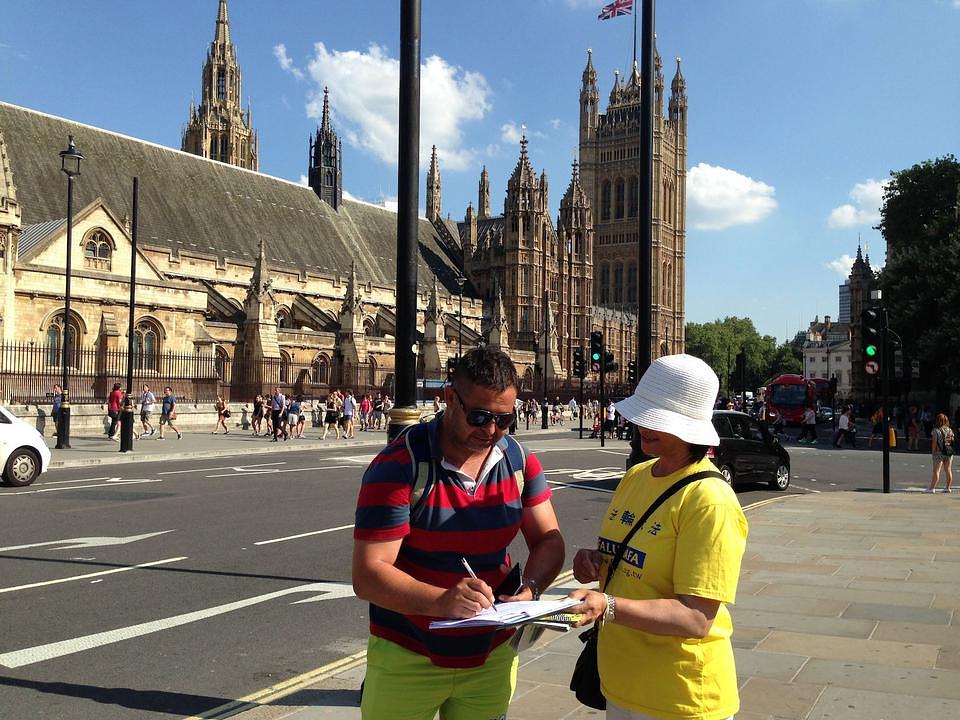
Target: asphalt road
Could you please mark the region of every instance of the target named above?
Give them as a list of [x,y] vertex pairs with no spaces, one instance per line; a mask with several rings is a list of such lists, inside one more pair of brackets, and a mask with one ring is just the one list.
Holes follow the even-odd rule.
[[[349,583],[353,509],[360,478],[375,449],[361,449],[359,455],[335,448],[306,452],[284,449],[273,455],[55,470],[29,488],[0,491],[0,704],[3,716],[58,719],[169,718],[195,715],[365,648],[367,606],[353,598]],[[554,502],[568,546],[567,568],[577,548],[594,546],[600,519],[630,451],[626,443],[611,441],[601,450],[594,440],[546,439],[533,442],[555,491]],[[880,453],[800,447],[792,449],[792,492],[880,489]],[[895,483],[924,486],[929,470],[928,455],[893,455]],[[780,494],[762,485],[744,485],[737,492],[744,506]]]

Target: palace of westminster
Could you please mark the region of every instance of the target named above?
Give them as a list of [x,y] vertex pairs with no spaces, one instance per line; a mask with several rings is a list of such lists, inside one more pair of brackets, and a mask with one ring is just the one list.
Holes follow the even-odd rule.
[[[128,347],[131,268],[137,273],[133,336],[138,368],[159,368],[167,355],[205,357],[239,398],[240,374],[261,363],[276,363],[277,373],[259,378],[256,392],[277,380],[308,395],[323,395],[329,383],[388,388],[394,361],[397,225],[395,212],[343,198],[344,157],[325,90],[321,122],[309,144],[308,186],[260,174],[261,141],[242,102],[241,76],[230,34],[226,0],[220,0],[214,34],[203,68],[201,102],[191,105],[179,151],[0,101],[0,344],[43,347],[52,366],[68,333],[76,349],[101,358]],[[426,217],[419,219],[418,317],[420,369],[426,377],[440,377],[448,357],[482,342],[506,349],[518,366],[525,392],[540,389],[546,344],[546,372],[551,382],[570,378],[572,349],[587,345],[591,331],[600,330],[623,367],[635,353],[637,337],[640,104],[639,71],[616,75],[603,113],[592,54],[588,51],[579,94],[579,152],[555,219],[550,216],[547,175],[533,170],[528,140],[523,137],[500,213],[491,206],[491,182],[485,166],[480,173],[477,199],[456,223],[441,210],[441,167],[434,147],[426,180]],[[683,351],[687,97],[678,62],[665,106],[663,66],[657,53],[655,69],[653,260],[651,357]],[[85,157],[79,180],[73,184],[72,285],[70,315],[65,317],[66,236],[65,179],[56,161],[70,135]],[[140,178],[136,248],[133,244],[132,177]],[[79,387],[71,392],[80,403],[88,393]]]

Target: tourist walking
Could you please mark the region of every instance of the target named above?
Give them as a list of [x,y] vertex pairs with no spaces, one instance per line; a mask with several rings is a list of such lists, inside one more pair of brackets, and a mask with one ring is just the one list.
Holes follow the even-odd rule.
[[382,428],[384,409],[384,403],[382,393],[378,392],[372,403],[372,419],[374,427],[378,430]]
[[109,394],[107,403],[108,407],[108,416],[110,419],[110,426],[107,434],[111,440],[120,441],[119,428],[120,412],[122,407],[124,394],[122,393],[120,383],[115,383],[112,390]]
[[51,417],[54,424],[55,431],[55,435],[59,435],[63,395],[62,386],[58,383],[54,385],[53,392],[53,399],[51,413]]
[[153,414],[156,401],[156,397],[150,390],[149,385],[145,384],[142,387],[142,391],[140,399],[140,418],[142,426],[142,436],[153,435],[156,431],[151,419]]
[[217,412],[217,419],[215,427],[211,434],[217,434],[218,428],[223,427],[224,435],[229,433],[226,422],[226,420],[231,416],[227,404],[221,396],[218,396],[215,404],[215,408]]
[[805,409],[802,419],[800,435],[798,437],[798,443],[804,443],[808,437],[811,444],[817,444],[816,421],[816,411],[812,405],[808,405]]
[[833,439],[832,447],[840,449],[842,440],[847,441],[851,448],[856,448],[856,430],[853,410],[852,406],[848,406],[844,410],[843,414],[839,417],[838,429]]
[[280,434],[283,435],[284,440],[287,440],[287,433],[284,416],[288,401],[278,385],[270,399],[271,416],[273,427],[273,436],[272,441],[277,442]]
[[941,469],[945,470],[945,483],[944,493],[952,493],[952,459],[955,452],[955,439],[954,432],[950,427],[948,418],[945,414],[941,413],[936,416],[936,426],[932,433],[931,441],[932,461],[932,476],[930,484],[925,492],[934,493],[940,477]]
[[177,435],[178,440],[182,438],[182,433],[173,422],[177,416],[177,399],[169,385],[164,388],[164,396],[161,402],[161,413],[159,425],[159,440],[164,440],[164,427],[168,425]]
[[868,448],[872,447],[872,443],[875,438],[881,440],[881,447],[883,444],[883,427],[884,411],[882,406],[877,408],[870,418],[871,428],[871,434],[868,440]]
[[352,390],[348,389],[344,398],[342,407],[343,427],[344,431],[343,438],[348,439],[354,438],[354,418],[357,411],[358,404],[353,394]]
[[336,433],[337,439],[340,439],[340,429],[338,419],[338,407],[336,393],[332,392],[328,396],[326,401],[323,422],[324,429],[320,439],[324,440],[331,429]]
[[907,421],[908,450],[919,450],[919,440],[921,425],[918,408],[915,406],[910,406]]
[[257,394],[254,400],[253,404],[252,421],[253,435],[256,436],[260,435],[262,426],[264,411],[264,402],[262,394]]

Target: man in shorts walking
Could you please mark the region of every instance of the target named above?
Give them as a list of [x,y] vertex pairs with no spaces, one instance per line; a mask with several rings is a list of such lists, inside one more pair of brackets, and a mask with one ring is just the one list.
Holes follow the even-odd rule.
[[142,392],[140,400],[141,409],[140,414],[140,418],[142,425],[142,431],[141,436],[153,435],[157,430],[152,423],[151,419],[156,401],[156,397],[150,390],[148,385],[144,384],[142,388]]
[[[498,350],[483,346],[467,352],[456,367],[451,386],[445,388],[446,409],[429,422],[416,424],[377,455],[364,474],[356,511],[353,558],[353,585],[357,596],[370,602],[367,672],[361,706],[362,720],[419,720],[432,717],[489,719],[505,717],[516,683],[517,655],[508,642],[514,631],[480,628],[433,631],[427,626],[433,618],[469,618],[495,601],[531,600],[552,581],[563,565],[564,544],[550,499],[551,493],[537,458],[506,433],[513,420],[518,380],[511,358]],[[511,560],[506,549],[521,530],[530,553],[520,582],[493,592],[507,577]]]
[[177,410],[177,400],[170,386],[164,387],[164,396],[161,402],[161,413],[159,425],[159,440],[164,440],[164,426],[169,425],[170,429],[176,432],[178,440],[182,438],[182,434],[173,422],[176,418]]

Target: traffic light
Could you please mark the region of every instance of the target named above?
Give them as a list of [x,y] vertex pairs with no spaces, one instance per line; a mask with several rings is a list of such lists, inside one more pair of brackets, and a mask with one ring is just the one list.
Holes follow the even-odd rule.
[[592,331],[590,338],[590,368],[592,372],[600,372],[603,353],[603,334],[599,331]]
[[881,344],[883,317],[881,307],[870,307],[863,310],[861,315],[862,339],[862,348],[867,374],[878,375],[881,362]]
[[838,383],[838,379],[836,375],[832,375],[829,382],[830,396],[833,397],[837,394]]
[[584,351],[582,347],[578,347],[573,349],[573,376],[579,378],[584,378],[586,375],[584,359]]
[[636,384],[638,380],[637,373],[637,362],[634,360],[629,360],[627,366],[627,378],[628,384],[632,385]]
[[452,382],[454,373],[459,362],[459,356],[455,356],[451,358],[448,358],[446,367],[447,373],[446,379],[448,384]]
[[608,351],[604,353],[603,372],[606,373],[614,372],[619,369],[619,365],[615,361],[614,354]]

